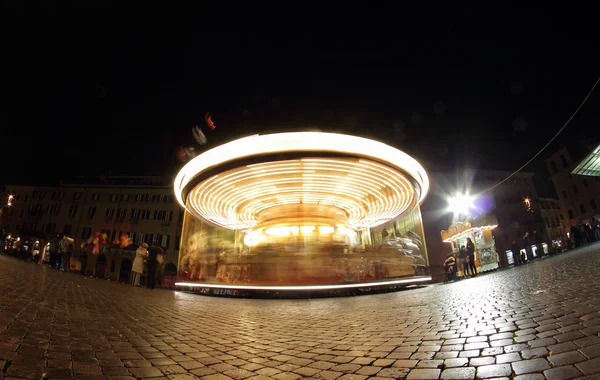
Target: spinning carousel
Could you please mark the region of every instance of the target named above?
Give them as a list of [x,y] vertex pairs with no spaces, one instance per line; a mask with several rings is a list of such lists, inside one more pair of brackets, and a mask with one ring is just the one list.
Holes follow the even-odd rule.
[[176,198],[185,210],[182,233],[177,285],[204,288],[292,290],[315,289],[330,289],[419,283],[431,280],[419,206],[429,191],[429,180],[425,171],[416,160],[399,150],[377,141],[348,135],[316,132],[296,132],[252,136],[236,140],[204,152],[187,163],[177,175],[174,186]]

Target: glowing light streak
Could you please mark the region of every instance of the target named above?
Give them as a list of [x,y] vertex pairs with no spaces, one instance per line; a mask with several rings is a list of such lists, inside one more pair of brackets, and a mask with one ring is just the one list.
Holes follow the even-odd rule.
[[226,285],[199,283],[177,282],[174,285],[195,288],[208,288],[227,289],[250,290],[279,290],[283,291],[288,290],[308,291],[315,290],[330,290],[356,288],[362,288],[406,284],[416,284],[431,281],[431,277],[429,276],[415,278],[376,282],[347,284],[331,285],[317,285],[295,286],[261,286],[239,285]]

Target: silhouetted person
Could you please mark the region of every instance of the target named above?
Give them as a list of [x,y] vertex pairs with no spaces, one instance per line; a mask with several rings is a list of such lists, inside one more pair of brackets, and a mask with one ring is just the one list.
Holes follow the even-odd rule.
[[514,263],[515,265],[519,265],[522,264],[522,260],[520,250],[520,248],[516,241],[513,241],[512,243],[511,250],[513,254]]
[[475,276],[477,275],[477,271],[475,263],[474,251],[475,251],[474,243],[472,242],[471,238],[467,238],[467,242],[466,249],[469,256],[469,262],[468,264],[474,277]]
[[151,289],[155,289],[156,277],[157,267],[158,263],[157,260],[157,255],[162,254],[162,250],[158,247],[153,246],[148,248],[147,269],[147,288]]

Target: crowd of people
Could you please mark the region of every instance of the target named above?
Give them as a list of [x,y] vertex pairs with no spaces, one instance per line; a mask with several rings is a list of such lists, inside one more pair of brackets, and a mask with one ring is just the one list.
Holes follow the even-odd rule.
[[571,229],[570,234],[574,244],[577,247],[589,244],[590,243],[600,241],[600,223],[595,219],[591,219],[589,223],[583,223],[572,226]]

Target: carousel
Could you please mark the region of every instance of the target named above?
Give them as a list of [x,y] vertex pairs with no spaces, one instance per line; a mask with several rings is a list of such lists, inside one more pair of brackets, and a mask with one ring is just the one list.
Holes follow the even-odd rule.
[[176,286],[207,288],[269,290],[333,289],[418,283],[431,280],[419,206],[429,191],[429,180],[425,171],[417,161],[400,150],[373,140],[347,135],[317,132],[295,132],[252,136],[236,140],[204,152],[185,165],[177,175],[174,186],[176,198],[185,210]]
[[450,243],[452,252],[457,254],[462,246],[466,246],[467,238],[471,238],[475,246],[475,262],[478,273],[494,270],[499,267],[498,261],[499,261],[492,230],[498,226],[498,222],[496,217],[492,215],[483,214],[474,218],[468,218],[463,222],[454,221],[447,230],[442,230],[441,235],[442,241],[446,243]]

